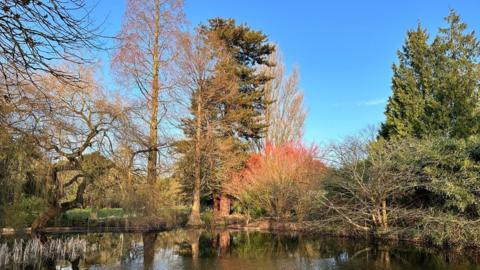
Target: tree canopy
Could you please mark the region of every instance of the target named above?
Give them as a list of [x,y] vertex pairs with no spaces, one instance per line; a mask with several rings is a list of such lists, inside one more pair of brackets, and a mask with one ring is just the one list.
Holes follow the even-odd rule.
[[393,65],[392,90],[393,94],[389,99],[386,109],[386,122],[382,125],[380,133],[382,137],[389,138],[397,136],[412,136],[421,138],[428,134],[446,134],[451,137],[464,138],[479,132],[480,128],[480,99],[479,92],[480,70],[480,44],[474,32],[466,32],[467,26],[453,10],[445,19],[449,27],[439,29],[437,36],[430,43],[428,31],[419,25],[416,30],[408,31],[404,47],[398,53],[399,63]]

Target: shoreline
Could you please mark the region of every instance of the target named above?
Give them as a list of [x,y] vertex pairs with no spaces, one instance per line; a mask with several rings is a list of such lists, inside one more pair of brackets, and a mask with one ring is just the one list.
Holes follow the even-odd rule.
[[370,241],[376,243],[381,243],[389,245],[403,244],[424,248],[430,248],[438,250],[453,252],[471,251],[480,254],[480,246],[466,246],[444,245],[437,245],[430,243],[424,239],[419,238],[405,237],[405,234],[399,233],[394,231],[381,234],[382,233],[370,233],[350,232],[323,227],[319,228],[319,223],[315,221],[293,222],[287,222],[277,221],[273,219],[260,219],[258,220],[254,220],[245,225],[233,224],[225,226],[226,228],[235,230],[246,231],[255,231],[277,233],[298,233],[312,235],[342,238],[356,240]]
[[[406,237],[400,233],[393,232],[382,234],[346,232],[345,230],[328,229],[327,227],[319,228],[319,223],[314,221],[294,222],[284,222],[271,219],[261,219],[253,220],[248,223],[242,222],[235,222],[228,225],[228,219],[223,218],[222,222],[216,222],[213,224],[197,227],[179,226],[173,226],[168,228],[156,226],[70,226],[58,227],[46,227],[40,230],[39,233],[49,235],[80,233],[78,234],[95,233],[143,233],[154,232],[158,233],[180,229],[187,229],[224,230],[273,233],[296,233],[308,235],[334,237],[375,242],[393,245],[398,244],[405,244],[425,248],[433,248],[439,250],[460,252],[466,250],[473,251],[480,254],[480,247],[476,246],[458,246],[436,245],[429,243],[423,239]],[[0,228],[0,238],[5,237],[31,235],[31,228]]]

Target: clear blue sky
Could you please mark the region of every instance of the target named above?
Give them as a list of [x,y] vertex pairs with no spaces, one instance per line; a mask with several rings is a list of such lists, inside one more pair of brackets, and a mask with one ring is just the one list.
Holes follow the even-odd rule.
[[[305,99],[308,110],[305,137],[306,142],[326,143],[354,133],[369,125],[376,125],[385,119],[383,114],[386,100],[390,94],[391,65],[396,61],[396,52],[403,44],[407,30],[416,27],[418,21],[428,28],[431,34],[435,34],[439,26],[445,26],[443,19],[448,13],[450,8],[454,8],[468,25],[471,30],[480,31],[480,0],[465,1],[453,0],[429,0],[387,1],[383,0],[347,1],[332,0],[328,1],[302,0],[291,1],[281,0],[185,0],[185,12],[192,28],[212,17],[227,17],[235,19],[267,34],[270,40],[280,45],[286,61],[287,66],[299,65],[301,73],[301,86],[305,93]],[[105,34],[114,35],[120,28],[121,20],[125,5],[123,0],[90,0],[98,4],[95,15],[100,20],[108,14],[105,24]],[[108,69],[105,75],[108,79]]]

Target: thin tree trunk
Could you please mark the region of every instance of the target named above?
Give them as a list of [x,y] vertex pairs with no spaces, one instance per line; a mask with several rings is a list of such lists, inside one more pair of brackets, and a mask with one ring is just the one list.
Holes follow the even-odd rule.
[[231,215],[230,214],[230,208],[231,204],[230,199],[225,193],[226,192],[221,192],[219,206],[219,216],[223,217]]
[[199,90],[197,99],[196,114],[196,122],[195,155],[195,177],[194,182],[193,197],[191,213],[187,224],[191,226],[195,226],[204,225],[200,217],[200,210],[201,176],[201,153],[200,142],[202,134],[201,130],[202,126],[202,105],[201,90]]
[[370,215],[372,216],[372,220],[374,227],[377,227],[378,225],[378,223],[376,219],[376,215],[377,214],[373,213]]
[[387,206],[387,204],[385,198],[382,202],[382,213],[383,227],[385,230],[388,229],[389,226],[388,225]]
[[160,27],[159,23],[160,11],[160,4],[159,0],[155,0],[155,11],[154,46],[152,55],[153,59],[153,76],[152,80],[151,103],[150,133],[149,134],[149,145],[150,149],[148,157],[147,172],[147,182],[152,185],[156,180],[157,155],[158,149],[157,150],[158,136],[158,108],[159,86],[159,32]]

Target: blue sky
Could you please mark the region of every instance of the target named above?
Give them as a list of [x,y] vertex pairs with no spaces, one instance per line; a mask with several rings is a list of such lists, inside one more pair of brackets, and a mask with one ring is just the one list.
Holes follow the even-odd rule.
[[[379,124],[384,118],[383,114],[386,101],[390,93],[391,66],[396,60],[396,52],[403,44],[407,30],[415,27],[419,21],[434,35],[439,27],[445,25],[443,19],[448,13],[450,8],[454,8],[468,25],[470,30],[480,31],[480,1],[438,0],[395,1],[377,0],[354,1],[276,0],[185,0],[185,12],[192,28],[212,17],[226,17],[235,19],[267,34],[270,40],[280,45],[288,67],[299,65],[301,73],[301,86],[305,93],[305,100],[308,110],[305,134],[306,142],[327,143],[355,133],[369,125]],[[103,33],[113,35],[119,31],[125,3],[119,0],[91,0],[98,4],[94,15],[101,23],[107,15]],[[107,67],[104,76],[109,77]]]

